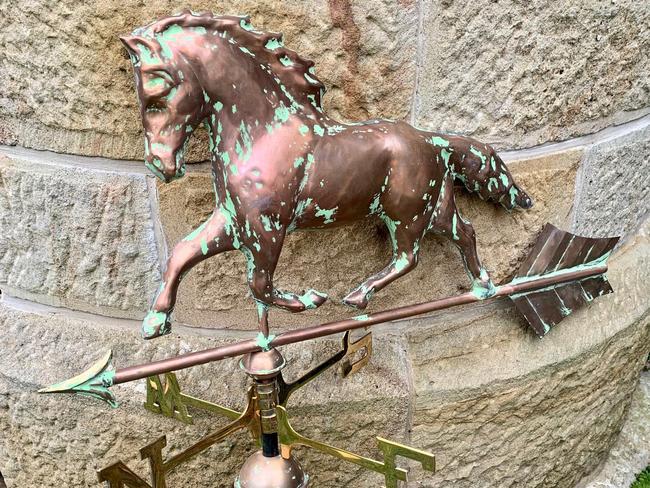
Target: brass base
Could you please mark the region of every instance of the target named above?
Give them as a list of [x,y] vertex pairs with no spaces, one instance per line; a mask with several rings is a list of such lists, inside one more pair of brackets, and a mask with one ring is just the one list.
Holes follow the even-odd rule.
[[281,456],[269,457],[264,457],[261,450],[249,457],[242,467],[239,475],[234,484],[234,488],[307,488],[309,483],[309,476],[305,474],[297,460],[292,456],[287,460]]

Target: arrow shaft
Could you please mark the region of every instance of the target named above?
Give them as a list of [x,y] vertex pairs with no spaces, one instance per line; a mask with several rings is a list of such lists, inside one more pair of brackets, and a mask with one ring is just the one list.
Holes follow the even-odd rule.
[[[313,326],[283,333],[274,338],[272,342],[272,346],[280,346],[304,341],[379,324],[480,301],[485,301],[470,292],[455,296],[397,308]],[[162,374],[241,355],[262,350],[256,340],[248,340],[229,345],[182,355],[172,358],[120,369],[115,372],[113,384],[120,384],[155,375]],[[513,282],[497,287],[495,295],[489,298],[495,298],[538,290],[548,287],[603,274],[607,271],[607,265],[587,267],[577,270],[569,270],[555,273],[551,276],[532,277],[518,282]]]

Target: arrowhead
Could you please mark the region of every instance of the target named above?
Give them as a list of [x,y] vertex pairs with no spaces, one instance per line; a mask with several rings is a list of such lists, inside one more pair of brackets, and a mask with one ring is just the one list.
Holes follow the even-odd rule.
[[109,350],[103,357],[84,372],[74,377],[40,390],[39,393],[72,393],[89,396],[100,399],[106,402],[114,408],[117,408],[118,404],[114,395],[109,389],[113,384],[115,371],[111,362],[112,358],[112,351]]

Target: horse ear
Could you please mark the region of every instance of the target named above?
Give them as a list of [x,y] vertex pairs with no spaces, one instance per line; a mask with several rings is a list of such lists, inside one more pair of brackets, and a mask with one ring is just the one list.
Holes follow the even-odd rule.
[[142,48],[144,48],[150,52],[154,52],[155,49],[154,46],[150,40],[140,36],[128,35],[119,36],[120,41],[122,42],[131,57],[135,57],[139,62]]
[[119,36],[120,41],[121,41],[129,53],[130,54],[137,54],[137,49],[135,45],[135,41],[136,37],[134,36],[129,35],[125,35],[123,36]]

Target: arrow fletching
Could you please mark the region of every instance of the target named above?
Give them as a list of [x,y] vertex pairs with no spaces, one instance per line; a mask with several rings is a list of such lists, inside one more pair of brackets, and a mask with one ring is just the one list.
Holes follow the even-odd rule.
[[510,295],[511,299],[538,336],[543,337],[554,326],[578,308],[600,296],[614,292],[605,275],[607,259],[620,237],[606,238],[590,238],[578,236],[559,229],[548,222],[543,229],[532,250],[517,272],[511,284],[521,283],[545,277],[556,277],[561,280],[562,275],[574,271],[594,269],[594,274],[574,281],[552,284],[542,289]]
[[114,408],[118,408],[118,404],[114,395],[108,388],[114,384],[115,370],[112,364],[112,351],[109,350],[103,357],[91,366],[88,370],[74,377],[51,386],[40,390],[39,393],[74,393],[98,398],[106,402]]

